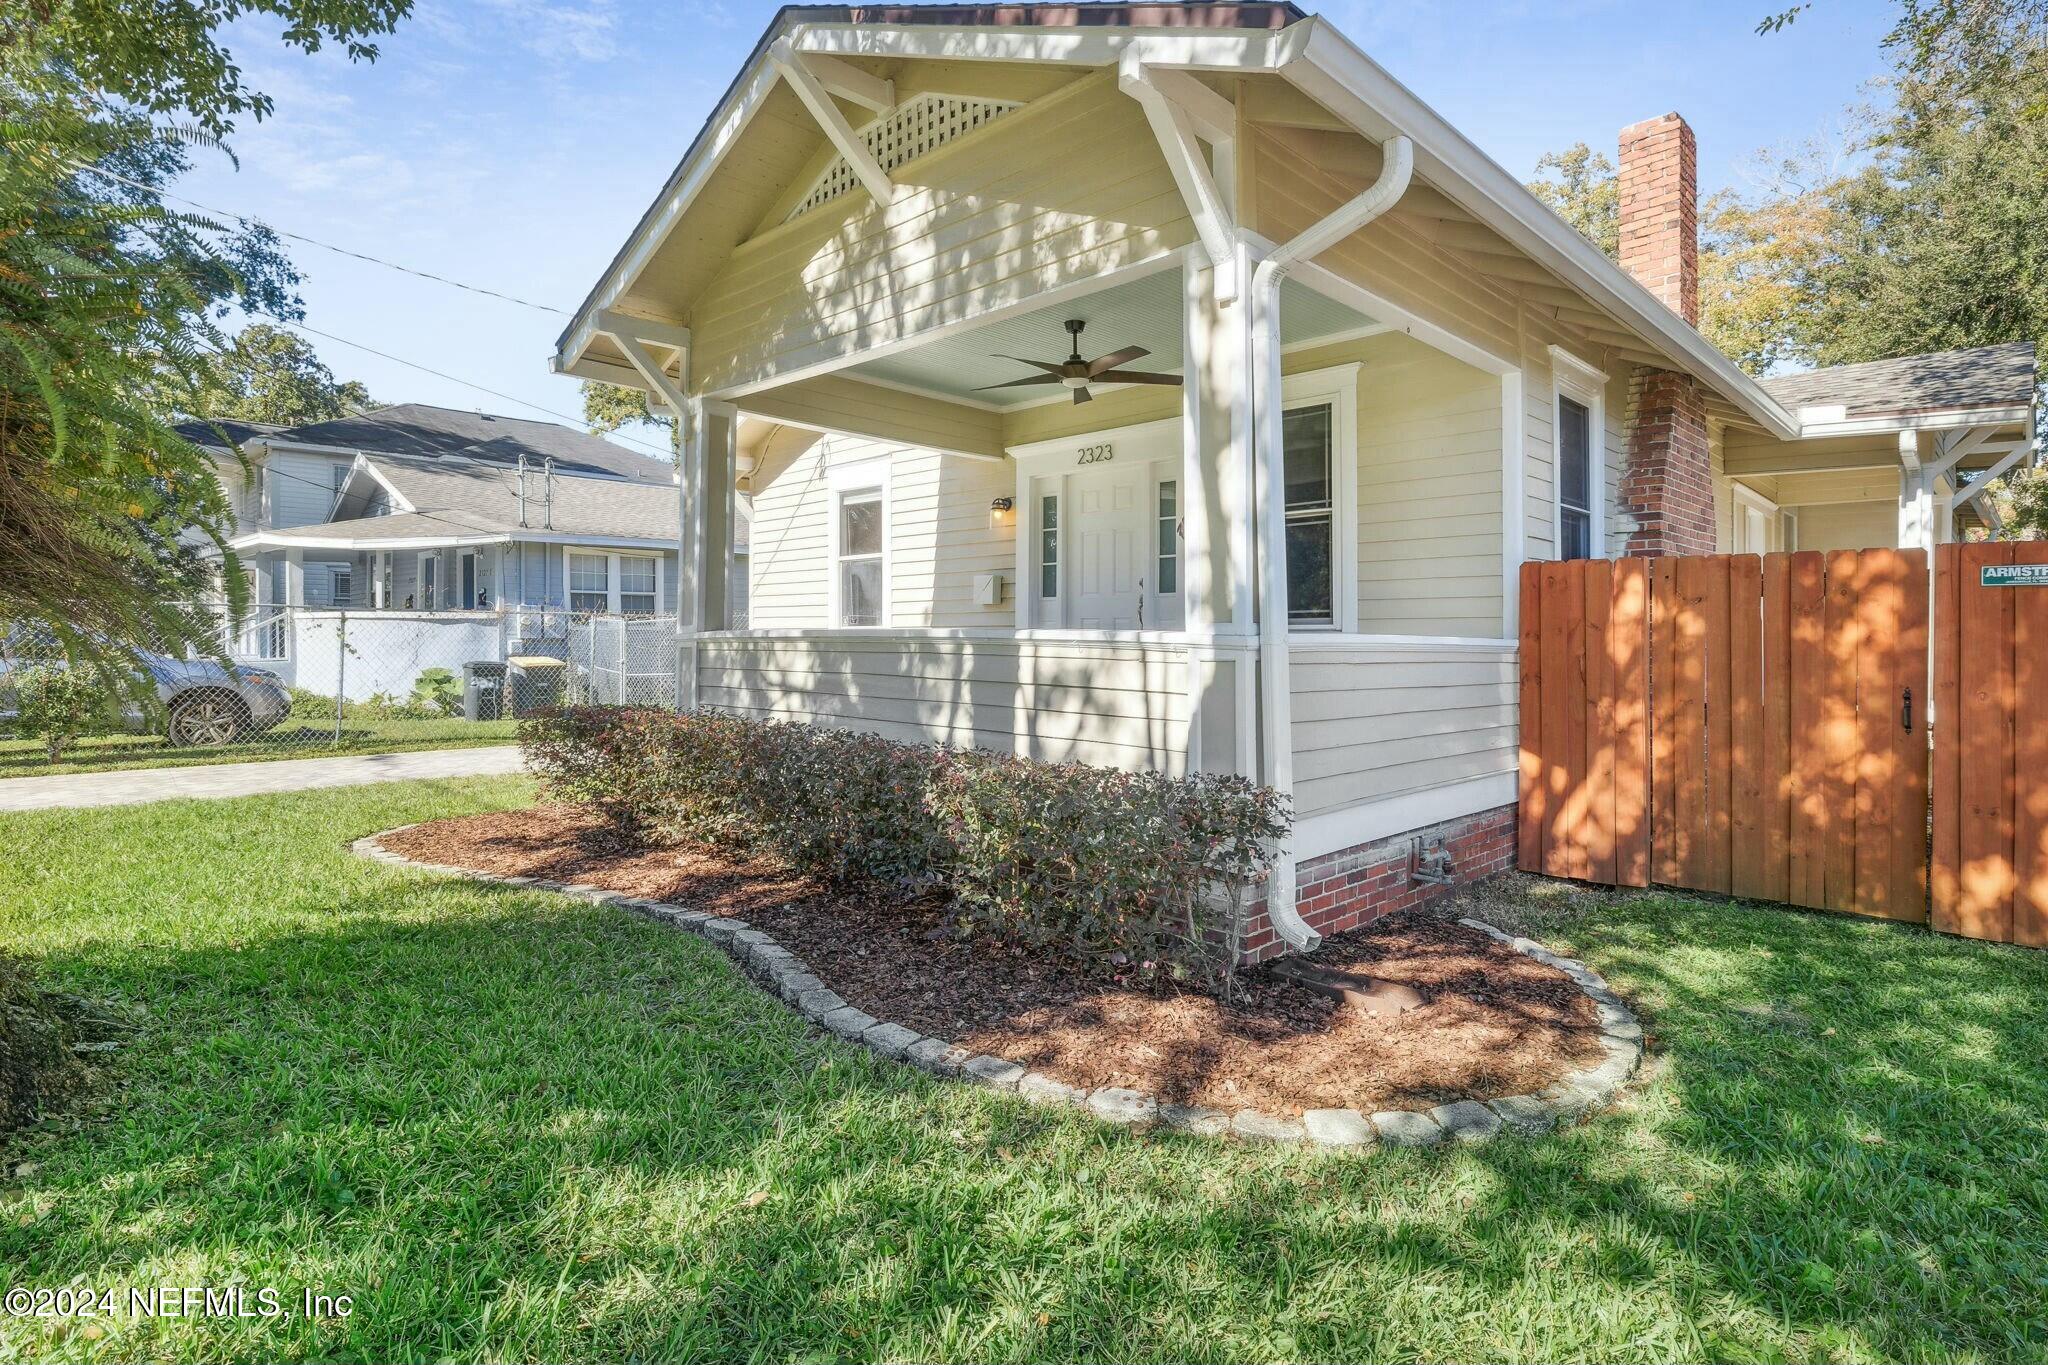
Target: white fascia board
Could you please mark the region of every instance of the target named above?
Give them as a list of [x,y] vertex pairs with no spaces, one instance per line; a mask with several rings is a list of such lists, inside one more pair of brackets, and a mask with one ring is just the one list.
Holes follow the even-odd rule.
[[234,549],[293,549],[379,550],[417,548],[482,546],[506,543],[513,538],[503,533],[462,536],[404,536],[381,538],[356,538],[302,535],[278,532],[265,532],[244,537],[230,543]]
[[510,542],[626,549],[644,549],[674,551],[677,545],[676,537],[618,536],[568,532],[534,532],[522,530],[505,534],[498,539]]
[[800,26],[790,37],[796,52],[845,57],[934,59],[960,61],[1004,61],[1098,67],[1114,65],[1128,48],[1141,47],[1148,65],[1233,73],[1273,68],[1297,55],[1305,36],[1299,23],[1280,30],[1171,30],[1100,27],[993,27],[975,26],[816,24]]
[[1805,439],[1890,433],[1903,431],[1942,430],[1980,426],[1998,427],[2020,425],[2031,426],[2031,408],[2025,405],[1993,408],[1934,410],[1905,414],[1881,415],[1827,422],[1803,424],[1798,434]]
[[1798,421],[1755,381],[1537,199],[1517,180],[1324,20],[1314,17],[1288,29],[1307,29],[1301,59],[1282,67],[1282,76],[1376,142],[1404,133],[1414,141],[1418,174],[1535,260],[1639,333],[1656,340],[1775,435],[1788,440],[1801,434]]

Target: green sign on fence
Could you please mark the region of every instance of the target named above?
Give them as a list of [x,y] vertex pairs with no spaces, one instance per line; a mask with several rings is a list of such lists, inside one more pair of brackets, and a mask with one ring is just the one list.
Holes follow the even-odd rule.
[[2010,564],[2006,565],[1985,565],[1980,567],[1980,585],[1988,587],[2048,586],[2048,564]]

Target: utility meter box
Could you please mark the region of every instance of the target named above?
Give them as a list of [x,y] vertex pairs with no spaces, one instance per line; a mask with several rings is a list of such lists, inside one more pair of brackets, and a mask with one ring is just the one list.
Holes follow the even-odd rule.
[[998,572],[976,575],[974,582],[974,599],[977,605],[988,607],[1002,606],[1006,595],[1007,581],[1004,574]]

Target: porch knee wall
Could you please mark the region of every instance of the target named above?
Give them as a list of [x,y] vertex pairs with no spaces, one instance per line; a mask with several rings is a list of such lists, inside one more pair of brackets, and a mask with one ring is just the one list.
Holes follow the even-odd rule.
[[[1511,803],[1301,861],[1297,871],[1297,910],[1310,926],[1327,937],[1363,927],[1388,914],[1427,903],[1448,892],[1514,867],[1516,858],[1517,806]],[[1262,900],[1253,906],[1244,938],[1243,961],[1253,963],[1279,956],[1289,950],[1274,930]],[[1414,839],[1442,840],[1452,860],[1452,885],[1446,886],[1411,880]]]

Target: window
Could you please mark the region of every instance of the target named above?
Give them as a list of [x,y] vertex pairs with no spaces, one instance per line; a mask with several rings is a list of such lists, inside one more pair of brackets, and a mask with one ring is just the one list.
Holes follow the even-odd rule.
[[1048,493],[1042,496],[1039,527],[1040,545],[1040,596],[1045,599],[1056,599],[1058,595],[1059,565],[1058,494]]
[[836,583],[839,626],[872,626],[884,624],[883,501],[880,488],[841,493],[838,509]]
[[1558,551],[1560,559],[1585,559],[1593,556],[1593,499],[1592,420],[1589,406],[1562,394],[1558,400]]
[[418,580],[419,590],[417,604],[420,609],[433,610],[436,604],[439,563],[438,555],[430,553],[420,556]]
[[610,608],[609,556],[602,553],[572,553],[568,555],[569,573],[570,610],[574,612],[607,612]]
[[331,571],[330,584],[330,604],[339,607],[351,606],[353,597],[352,568],[338,567]]
[[1158,592],[1163,596],[1178,593],[1178,522],[1177,480],[1160,480],[1158,487],[1156,542],[1156,579]]
[[1283,418],[1284,493],[1289,621],[1290,626],[1336,626],[1335,610],[1335,478],[1333,466],[1335,420],[1333,406],[1322,404],[1288,410]]
[[620,556],[617,561],[619,566],[619,611],[623,614],[653,616],[657,609],[656,561],[650,558],[635,556]]
[[332,490],[337,499],[347,479],[352,466],[345,463],[337,463],[331,466]]

